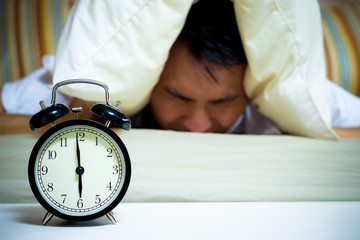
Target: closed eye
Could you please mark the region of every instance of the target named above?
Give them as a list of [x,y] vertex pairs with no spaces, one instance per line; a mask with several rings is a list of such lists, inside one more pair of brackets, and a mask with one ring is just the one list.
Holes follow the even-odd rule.
[[238,95],[233,95],[235,96],[227,96],[223,98],[209,101],[209,102],[213,104],[217,104],[230,103],[234,101],[238,98]]
[[165,88],[166,92],[171,96],[177,99],[179,99],[187,102],[192,101],[194,100],[192,99],[187,97],[176,91],[169,88]]

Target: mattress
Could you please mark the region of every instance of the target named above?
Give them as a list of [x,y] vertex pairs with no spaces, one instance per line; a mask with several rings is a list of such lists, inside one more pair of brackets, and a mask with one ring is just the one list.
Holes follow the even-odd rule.
[[[123,141],[127,148],[130,156],[132,167],[132,174],[129,188],[123,202],[232,202],[267,201],[360,201],[360,139],[343,139],[336,141],[322,140],[286,135],[242,135],[195,133],[158,130],[132,129],[129,133],[119,129],[113,129]],[[33,134],[0,136],[0,203],[31,203],[36,202],[29,185],[27,174],[28,160],[32,149],[40,135]]]

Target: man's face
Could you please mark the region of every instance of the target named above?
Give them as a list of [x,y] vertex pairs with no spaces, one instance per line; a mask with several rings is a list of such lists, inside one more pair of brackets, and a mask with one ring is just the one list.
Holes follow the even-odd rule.
[[207,63],[212,73],[218,81],[217,84],[206,71],[191,54],[183,44],[179,43],[175,43],[170,52],[168,60],[161,75],[158,83],[153,90],[150,102],[151,108],[155,119],[161,128],[180,131],[225,133],[234,123],[237,119],[244,111],[247,103],[247,99],[243,87],[243,78],[246,64],[237,65],[227,68],[219,67],[213,64]]

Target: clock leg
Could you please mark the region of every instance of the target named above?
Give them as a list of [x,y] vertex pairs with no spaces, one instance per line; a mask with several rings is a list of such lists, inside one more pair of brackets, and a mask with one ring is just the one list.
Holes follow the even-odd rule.
[[42,223],[44,225],[46,225],[48,221],[50,221],[53,216],[54,215],[49,212],[47,212],[44,217]]
[[115,216],[111,210],[110,212],[106,214],[106,215],[110,221],[114,224],[118,223],[117,222],[116,218],[115,217]]

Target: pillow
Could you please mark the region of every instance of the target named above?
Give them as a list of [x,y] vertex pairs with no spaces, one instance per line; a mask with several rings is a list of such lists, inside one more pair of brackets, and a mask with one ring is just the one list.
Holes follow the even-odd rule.
[[249,66],[245,74],[245,89],[248,96],[253,103],[259,106],[260,112],[272,119],[280,129],[287,133],[324,139],[338,139],[330,127],[331,123],[330,108],[325,89],[326,77],[320,11],[317,1],[313,0],[298,1],[278,0],[234,0],[238,25],[248,60]]
[[[121,110],[130,115],[138,111],[147,104],[152,89],[157,81],[168,55],[169,50],[183,26],[187,13],[191,6],[192,0],[174,1],[176,0],[98,1],[80,1],[73,8],[60,39],[56,55],[54,78],[54,83],[67,79],[78,78],[89,78],[103,81],[109,86],[112,100],[120,100],[122,103]],[[269,117],[285,132],[305,136],[327,139],[337,139],[330,127],[330,110],[324,90],[325,70],[319,8],[315,0],[296,3],[292,1],[280,0],[255,1],[251,0],[234,0],[236,13],[240,31],[249,61],[249,67],[246,74],[245,85],[247,93],[252,101],[259,106],[260,111]],[[101,89],[78,84],[62,87],[63,92],[90,101],[103,101],[104,97]]]
[[360,47],[360,3],[353,3],[348,3],[335,6],[324,7],[321,12],[322,16],[322,22],[324,34],[324,40],[327,68],[327,77],[336,83],[355,95],[360,96]]
[[[117,99],[121,101],[121,110],[130,115],[140,110],[148,101],[152,88],[156,83],[167,57],[170,48],[184,25],[187,13],[191,6],[192,0],[140,0],[124,1],[114,0],[100,1],[95,0],[91,1],[78,1],[70,13],[59,42],[56,54],[54,74],[54,83],[67,79],[84,78],[100,80],[107,84],[110,90],[110,96],[113,104]],[[58,90],[70,95],[76,96],[88,101],[104,101],[103,89],[89,85],[76,84],[64,86]]]

